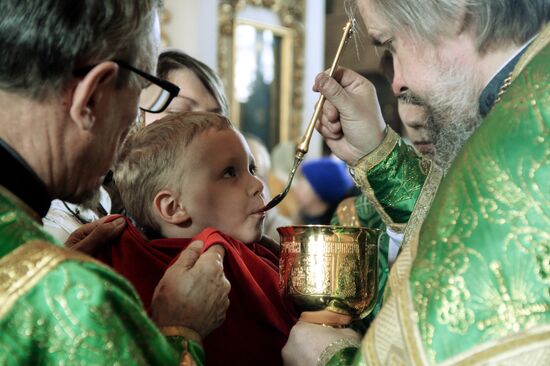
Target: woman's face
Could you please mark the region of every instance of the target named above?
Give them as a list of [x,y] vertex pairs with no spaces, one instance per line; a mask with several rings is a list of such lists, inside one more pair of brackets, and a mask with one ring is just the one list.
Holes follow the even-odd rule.
[[146,126],[161,118],[171,113],[191,111],[206,111],[210,112],[221,113],[221,108],[214,97],[206,88],[193,71],[189,69],[179,69],[168,72],[166,79],[179,87],[180,91],[178,95],[171,102],[165,111],[161,113],[145,113],[144,119]]

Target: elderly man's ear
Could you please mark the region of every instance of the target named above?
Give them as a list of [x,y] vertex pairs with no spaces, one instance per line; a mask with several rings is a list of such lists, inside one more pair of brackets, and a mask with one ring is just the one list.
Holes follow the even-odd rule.
[[101,112],[96,109],[102,105],[102,99],[111,97],[110,91],[114,89],[114,84],[118,71],[118,65],[110,61],[106,61],[98,64],[87,73],[83,78],[78,80],[69,101],[70,105],[69,113],[73,121],[83,130],[90,130],[96,121],[96,116]]
[[155,195],[153,202],[153,207],[156,215],[162,220],[167,223],[178,225],[182,224],[190,219],[190,216],[184,206],[180,202],[179,197],[180,196],[169,190],[162,190]]

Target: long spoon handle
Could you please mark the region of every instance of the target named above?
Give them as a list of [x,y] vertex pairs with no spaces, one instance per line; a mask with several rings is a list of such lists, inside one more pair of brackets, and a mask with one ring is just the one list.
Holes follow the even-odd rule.
[[[322,109],[325,100],[325,96],[321,96],[318,102],[313,115],[307,127],[306,132],[297,146],[293,167],[290,173],[288,181],[284,191],[273,197],[271,201],[258,212],[264,212],[276,206],[285,198],[289,191],[292,181],[297,170],[309,148],[310,142],[315,125],[315,123]],[[332,78],[336,69],[345,45],[355,30],[355,19],[348,21],[344,28],[344,32],[336,54],[329,72],[329,74]]]
[[[308,152],[311,138],[317,120],[325,102],[325,98],[322,94],[318,101],[313,115],[300,142],[297,146],[296,151],[296,158],[301,160],[306,153]],[[346,23],[343,34],[329,72],[329,74],[332,78],[336,70],[345,46],[353,33],[355,28],[355,18]]]

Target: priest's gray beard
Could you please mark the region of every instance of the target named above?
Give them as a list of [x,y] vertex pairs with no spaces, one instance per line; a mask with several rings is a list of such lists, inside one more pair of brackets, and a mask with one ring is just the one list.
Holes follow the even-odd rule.
[[467,70],[459,70],[456,66],[441,72],[439,82],[424,99],[429,109],[431,116],[428,120],[426,127],[434,144],[435,150],[433,160],[446,174],[452,163],[468,139],[472,135],[482,122],[482,118],[479,112],[479,97],[483,87],[479,78]]

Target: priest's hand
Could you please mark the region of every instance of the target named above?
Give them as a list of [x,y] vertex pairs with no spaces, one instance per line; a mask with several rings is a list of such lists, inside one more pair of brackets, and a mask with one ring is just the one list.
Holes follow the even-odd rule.
[[322,93],[326,98],[322,113],[317,122],[316,128],[325,138],[327,144],[334,154],[351,165],[355,165],[360,158],[374,150],[382,141],[385,135],[385,123],[377,99],[375,87],[365,78],[349,69],[339,68],[332,79],[326,72],[318,74],[314,83],[313,90]]
[[316,366],[324,350],[331,345],[346,344],[346,345],[355,344],[359,345],[361,338],[359,334],[350,328],[340,329],[315,324],[302,321],[298,321],[291,330],[288,340],[282,351],[283,362],[287,366]]
[[104,246],[116,240],[123,232],[126,226],[126,222],[122,216],[110,222],[104,222],[112,216],[105,216],[105,217],[90,223],[83,225],[77,229],[69,236],[65,242],[65,246],[72,249],[80,251],[92,256]]
[[228,296],[230,289],[230,285],[223,272],[223,259],[225,252],[221,246],[215,245],[202,254],[203,242],[195,241],[188,246],[181,254],[176,262],[170,266],[157,286],[154,293],[151,307],[153,320],[159,327],[178,326],[190,328],[199,333],[202,338],[223,323],[229,304]]

